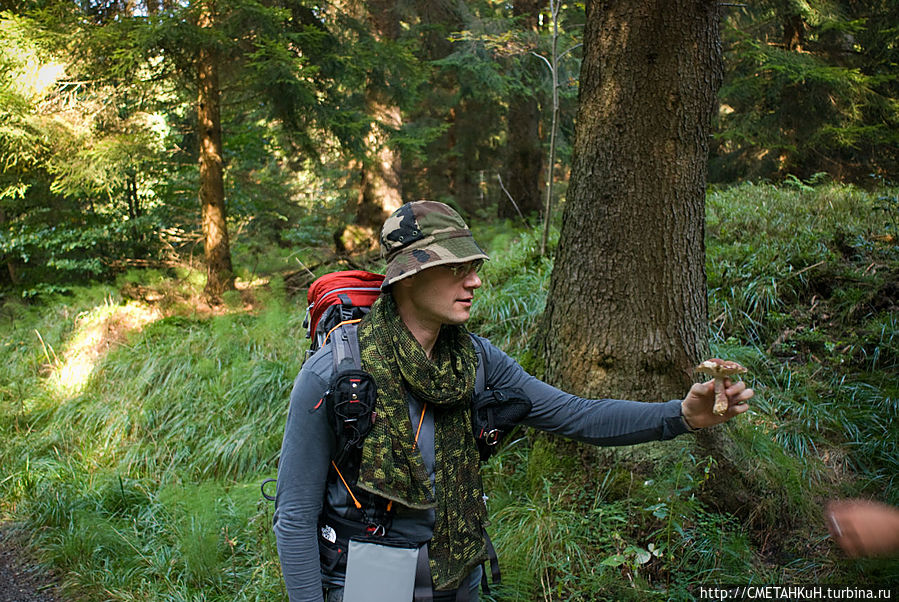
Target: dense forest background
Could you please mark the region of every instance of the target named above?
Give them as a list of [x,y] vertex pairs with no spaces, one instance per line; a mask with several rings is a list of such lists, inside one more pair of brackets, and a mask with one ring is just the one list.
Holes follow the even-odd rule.
[[[215,295],[234,285],[229,252],[259,254],[251,240],[267,240],[282,248],[319,247],[341,253],[370,247],[372,230],[400,201],[426,198],[452,202],[467,214],[518,218],[536,226],[546,201],[546,182],[555,182],[554,196],[564,198],[576,106],[583,5],[560,4],[554,17],[540,2],[426,2],[416,7],[390,2],[311,4],[296,2],[13,2],[2,17],[2,44],[0,220],[2,224],[0,287],[29,295],[64,290],[68,283],[112,276],[134,266],[169,266],[186,256],[214,253]],[[713,135],[709,180],[713,183],[827,176],[865,186],[894,177],[897,169],[896,5],[887,1],[783,1],[721,6],[726,73]],[[552,170],[547,167],[551,133],[557,132]]]
[[[259,496],[258,482],[274,474],[290,385],[303,358],[305,289],[317,274],[347,266],[380,269],[375,233],[385,215],[402,202],[426,198],[456,205],[492,254],[471,325],[540,375],[547,324],[543,320],[571,174],[586,17],[584,4],[429,0],[422,2],[179,1],[7,1],[0,4],[0,358],[0,517],[17,527],[43,561],[61,571],[67,594],[85,600],[272,600],[284,597],[270,526],[271,506]],[[857,495],[899,504],[899,286],[899,5],[889,0],[765,0],[719,4],[724,75],[711,127],[704,217],[710,351],[745,363],[758,396],[751,412],[712,441],[676,441],[634,450],[589,451],[523,432],[484,468],[494,533],[507,577],[495,599],[692,599],[697,584],[767,582],[897,585],[897,560],[848,560],[830,547],[819,509],[827,499]],[[644,2],[646,10],[666,10],[665,3]]]

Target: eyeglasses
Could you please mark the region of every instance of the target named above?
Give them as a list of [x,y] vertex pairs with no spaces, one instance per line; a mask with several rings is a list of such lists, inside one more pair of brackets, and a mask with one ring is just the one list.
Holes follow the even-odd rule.
[[477,259],[469,262],[458,264],[444,265],[443,267],[449,269],[455,278],[462,278],[467,276],[472,272],[477,273],[484,264],[484,259]]

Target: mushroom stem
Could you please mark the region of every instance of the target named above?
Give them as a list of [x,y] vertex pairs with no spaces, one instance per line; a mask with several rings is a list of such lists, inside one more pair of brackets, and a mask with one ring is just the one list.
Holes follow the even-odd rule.
[[729,405],[725,390],[725,384],[723,378],[714,378],[715,401],[713,408],[713,413],[717,415],[725,415]]
[[728,410],[729,404],[725,391],[725,378],[732,375],[745,373],[747,369],[736,362],[723,360],[718,358],[713,358],[703,362],[695,368],[700,372],[711,375],[714,380],[714,384],[715,398],[713,408],[713,413],[720,416],[725,414]]

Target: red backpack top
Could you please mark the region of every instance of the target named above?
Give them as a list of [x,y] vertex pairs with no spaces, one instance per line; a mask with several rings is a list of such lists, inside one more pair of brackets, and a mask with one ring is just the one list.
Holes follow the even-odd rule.
[[349,270],[329,273],[318,278],[310,285],[307,295],[308,306],[303,326],[307,329],[307,338],[311,339],[309,351],[310,354],[322,346],[331,330],[343,321],[362,318],[368,311],[381,292],[380,287],[385,276],[362,270]]

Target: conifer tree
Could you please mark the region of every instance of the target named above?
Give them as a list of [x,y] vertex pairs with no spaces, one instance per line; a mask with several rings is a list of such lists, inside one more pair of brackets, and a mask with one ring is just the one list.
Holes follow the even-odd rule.
[[[539,103],[533,92],[522,89],[513,89],[510,95],[508,118],[508,157],[505,174],[509,194],[522,214],[539,214],[542,206],[543,174],[544,153],[540,133],[541,116]],[[544,6],[543,0],[516,0],[512,6],[512,14],[520,19],[520,26],[527,32],[536,37],[539,31],[539,15]],[[512,203],[500,202],[499,216],[504,217],[515,217],[517,212]],[[530,67],[528,71],[529,79],[538,79],[542,74],[542,66],[532,59],[527,63]]]
[[[49,202],[86,203],[89,211],[82,213],[113,225],[117,220],[100,205],[121,206],[132,223],[152,223],[154,235],[172,224],[192,230],[202,222],[208,257],[207,293],[214,299],[233,283],[224,196],[243,184],[229,178],[232,164],[246,164],[250,157],[229,155],[229,130],[255,128],[257,143],[245,135],[232,144],[233,151],[266,145],[286,159],[281,179],[293,166],[318,163],[324,145],[355,150],[364,136],[366,121],[355,52],[349,35],[342,39],[328,29],[357,27],[346,19],[325,24],[323,15],[294,0],[264,4],[248,1],[218,2],[202,0],[180,3],[154,2],[147,4],[99,2],[82,5],[50,0],[39,8],[22,7],[46,44],[66,57],[68,78],[77,84],[58,83],[69,105],[79,110],[94,99],[103,99],[101,111],[84,110],[97,118],[79,131],[90,131],[91,140],[73,146],[76,160],[57,136],[41,161],[28,165],[28,175],[39,175],[45,165],[45,188],[51,190],[51,199],[39,199],[39,185],[28,189],[27,198],[42,206]],[[96,253],[97,245],[111,240],[108,234],[92,237],[92,265],[107,266],[126,252],[121,249]],[[15,265],[15,254],[25,257],[24,237],[16,237],[7,263]],[[257,162],[273,164],[272,158],[255,149]],[[146,199],[154,199],[156,216],[147,215]],[[180,192],[191,185],[197,193],[189,200]],[[38,107],[25,108],[26,122],[42,123],[28,114]],[[246,213],[253,201],[244,197],[239,204]],[[163,141],[170,150],[163,160],[160,146]],[[36,232],[26,240],[42,242]],[[5,211],[7,223],[16,217]],[[68,260],[55,265],[74,265]]]
[[547,379],[559,387],[585,395],[664,401],[683,394],[691,383],[690,369],[707,349],[707,316],[703,239],[706,166],[711,117],[721,76],[718,5],[714,0],[669,2],[657,1],[593,0],[588,3],[574,156],[560,239],[547,302],[544,353]]
[[[214,44],[200,44],[197,57],[197,84],[198,89],[197,120],[199,155],[199,197],[202,210],[202,220],[207,277],[205,292],[208,297],[216,300],[225,292],[234,288],[234,277],[231,259],[225,208],[224,175],[219,78],[219,66],[220,56]],[[215,25],[216,3],[212,0],[198,0],[198,25],[201,30],[212,30]]]
[[718,115],[711,167],[714,181],[731,181],[736,178],[782,178],[789,174],[805,179],[823,171],[840,180],[865,181],[873,174],[893,178],[899,168],[895,131],[899,128],[899,74],[894,67],[899,56],[898,3],[879,0],[794,2],[773,0],[728,8],[725,31],[727,77],[721,92],[721,110]]

